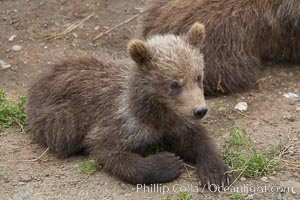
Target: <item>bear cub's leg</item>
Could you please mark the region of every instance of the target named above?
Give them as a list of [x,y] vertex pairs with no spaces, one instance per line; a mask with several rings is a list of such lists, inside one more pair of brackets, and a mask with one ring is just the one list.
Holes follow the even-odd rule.
[[101,152],[103,153],[99,154],[97,159],[99,163],[103,165],[103,169],[126,182],[133,184],[145,184],[160,183],[169,182],[175,179],[180,175],[183,170],[183,164],[182,160],[173,153],[165,152],[161,152],[157,154],[151,155],[144,157],[138,154],[128,152],[110,153],[112,152],[105,153]]
[[225,173],[228,169],[226,164],[221,160],[220,155],[216,152],[215,147],[212,141],[208,136],[206,131],[203,127],[199,130],[193,130],[188,133],[180,135],[180,137],[176,139],[172,140],[171,148],[170,150],[183,158],[183,160],[194,163],[196,163],[197,171],[200,181],[200,185],[206,187],[215,187],[228,185],[230,180],[230,175]]

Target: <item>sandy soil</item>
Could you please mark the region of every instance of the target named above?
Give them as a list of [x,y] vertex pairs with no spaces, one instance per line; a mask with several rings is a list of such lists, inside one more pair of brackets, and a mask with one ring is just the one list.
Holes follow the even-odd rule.
[[[97,34],[143,11],[145,1],[133,0],[98,0],[74,1],[58,0],[49,1],[43,0],[0,0],[0,59],[11,65],[9,69],[0,69],[0,86],[6,90],[9,98],[15,100],[19,94],[25,95],[28,88],[33,81],[58,58],[64,58],[69,56],[96,55],[104,51],[113,51],[121,54],[125,54],[126,44],[135,33],[138,23],[136,19],[112,31],[95,42],[91,41]],[[197,186],[197,182],[179,178],[171,183],[159,185],[158,189],[169,188],[169,193],[157,192],[152,186],[152,192],[140,190],[135,186],[125,184],[101,171],[89,176],[79,172],[79,166],[86,158],[82,156],[74,157],[64,160],[60,160],[48,152],[38,161],[28,161],[41,155],[46,150],[32,142],[30,134],[17,132],[13,130],[0,131],[0,199],[135,199],[161,199],[168,194],[173,198],[177,200],[180,187],[190,189]],[[262,77],[270,77],[261,84],[261,90],[253,90],[245,93],[208,100],[210,111],[204,122],[220,147],[228,136],[230,128],[237,122],[245,129],[247,134],[263,148],[286,141],[288,137],[300,138],[300,98],[290,99],[283,97],[283,93],[292,92],[300,95],[300,66],[273,66],[263,68]],[[251,191],[245,194],[245,198],[252,199],[300,199],[300,172],[296,170],[285,167],[279,171],[267,175],[267,182],[262,181],[261,178],[238,180],[233,186],[240,187],[266,186],[269,191],[272,187],[283,186],[290,186],[290,191],[257,192],[252,195]],[[94,15],[73,31],[58,39],[44,40],[42,37],[64,29],[93,13]],[[229,199],[230,193],[213,193],[200,188],[198,192],[194,190],[189,192],[196,199]],[[233,110],[236,103],[242,101],[247,102],[249,107],[245,113],[241,114]],[[299,148],[291,149],[287,159],[300,159]],[[18,51],[11,50],[14,45],[20,45],[22,49]],[[16,35],[12,42],[8,40],[12,35]]]

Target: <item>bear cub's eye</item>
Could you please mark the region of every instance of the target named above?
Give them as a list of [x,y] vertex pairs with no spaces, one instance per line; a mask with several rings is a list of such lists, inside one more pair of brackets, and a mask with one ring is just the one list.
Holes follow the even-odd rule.
[[170,86],[171,89],[173,90],[177,90],[181,88],[181,86],[177,81],[173,81]]

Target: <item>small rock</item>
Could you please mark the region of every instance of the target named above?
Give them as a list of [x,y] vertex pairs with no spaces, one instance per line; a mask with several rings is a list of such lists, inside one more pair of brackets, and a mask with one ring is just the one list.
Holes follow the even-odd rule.
[[14,40],[16,36],[17,35],[14,35],[10,36],[8,40],[11,42],[14,41]]
[[297,107],[296,110],[298,112],[300,112],[300,107]]
[[100,26],[96,26],[95,28],[94,26],[94,30],[99,30],[100,28]]
[[18,181],[23,182],[30,182],[32,180],[32,176],[30,175],[25,175],[19,178],[21,179]]
[[124,194],[124,197],[131,197],[132,195],[128,193]]
[[241,177],[240,180],[242,181],[246,181],[246,178],[245,177]]
[[19,184],[16,182],[11,183],[12,186],[17,186]]
[[245,102],[239,102],[239,103],[235,105],[234,109],[237,110],[242,111],[246,111],[248,107],[247,103]]
[[10,181],[8,177],[6,176],[3,177],[4,183],[8,183]]
[[273,176],[269,176],[269,179],[274,180],[275,180],[277,179]]
[[61,178],[61,175],[57,174],[53,175],[57,178]]
[[126,184],[122,183],[120,183],[119,186],[124,190],[128,189],[127,188]]
[[220,111],[225,111],[226,109],[226,107],[222,106],[217,109]]
[[284,93],[283,95],[284,97],[289,99],[298,98],[299,96],[297,94],[293,93]]
[[244,199],[249,200],[253,200],[254,198],[254,194],[250,194]]
[[276,200],[282,200],[282,195],[279,191],[279,193],[277,193],[276,198]]
[[2,60],[0,60],[0,69],[6,69],[11,67],[11,65],[7,63]]
[[289,75],[285,72],[279,72],[278,75],[283,76],[287,76]]
[[296,120],[297,119],[293,116],[287,115],[289,116],[284,116],[283,118],[290,122],[295,122]]
[[26,191],[21,191],[20,193],[19,191],[19,196],[23,199],[25,199],[29,197],[30,196],[30,192]]
[[141,13],[146,9],[143,7],[135,7],[134,9],[138,11],[140,13]]
[[18,45],[14,45],[12,48],[13,51],[20,51],[22,48],[22,46]]
[[260,179],[264,182],[269,182],[268,179],[268,177],[265,177],[265,176]]
[[26,183],[21,181],[17,183],[19,184],[17,185],[21,185],[20,186],[27,184]]

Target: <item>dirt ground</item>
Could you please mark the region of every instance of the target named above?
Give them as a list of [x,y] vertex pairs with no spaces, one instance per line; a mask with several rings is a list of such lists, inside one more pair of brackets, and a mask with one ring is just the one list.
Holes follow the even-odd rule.
[[[121,55],[125,53],[126,45],[129,40],[136,32],[138,21],[134,19],[128,23],[121,26],[94,42],[93,38],[101,32],[133,16],[142,12],[146,1],[136,0],[87,0],[83,1],[77,0],[68,1],[64,0],[0,0],[0,59],[12,66],[6,69],[0,69],[0,87],[4,88],[9,98],[15,100],[18,95],[26,95],[26,91],[35,79],[56,60],[70,56],[97,55],[104,51],[108,52],[113,51]],[[82,156],[74,157],[64,160],[60,160],[48,152],[40,159],[36,161],[27,161],[40,156],[46,150],[33,143],[29,133],[23,133],[12,130],[0,131],[0,200],[13,199],[66,199],[160,199],[169,194],[172,199],[177,199],[180,187],[188,189],[197,186],[197,182],[179,178],[171,183],[160,185],[159,188],[170,188],[169,192],[164,194],[155,190],[149,191],[138,190],[136,186],[125,184],[101,171],[90,176],[80,173],[79,166],[86,158]],[[204,122],[220,147],[228,136],[232,125],[238,122],[246,131],[247,135],[257,142],[260,148],[266,148],[271,145],[285,142],[290,137],[295,137],[297,145],[289,150],[289,154],[284,158],[296,161],[300,158],[299,148],[300,130],[300,98],[288,99],[282,96],[286,93],[291,92],[300,95],[300,66],[271,66],[263,68],[262,77],[268,77],[261,82],[261,89],[231,96],[226,96],[208,100],[210,111]],[[269,190],[274,187],[273,192],[245,192],[245,199],[300,199],[300,169],[283,167],[281,170],[267,175],[267,179],[255,178],[248,178],[236,181],[235,187],[246,187],[265,186]],[[200,189],[197,193],[196,189],[188,191],[196,199],[230,199],[230,193],[214,193]],[[47,35],[63,30],[91,14],[95,14],[74,30],[61,38],[49,40],[42,39]],[[242,114],[233,110],[235,104],[241,101],[247,102],[249,107],[247,111]],[[290,187],[290,191],[275,190],[280,186]],[[22,49],[11,50],[14,45],[20,45]]]

